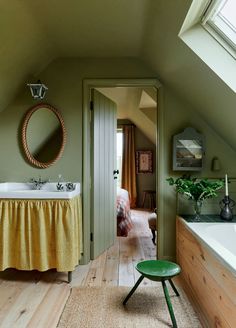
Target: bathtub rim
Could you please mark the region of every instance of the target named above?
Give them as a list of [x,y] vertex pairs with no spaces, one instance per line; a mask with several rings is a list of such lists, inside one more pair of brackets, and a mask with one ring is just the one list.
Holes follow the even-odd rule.
[[[200,243],[216,256],[216,257],[222,265],[226,267],[235,277],[236,279],[236,255],[231,255],[230,256],[230,251],[229,251],[223,247],[221,245],[220,249],[224,248],[224,255],[221,254],[221,252],[217,252],[212,245],[214,245],[215,244],[218,248],[220,244],[212,238],[208,236],[204,239],[205,235],[201,236],[195,229],[194,231],[194,225],[195,227],[199,226],[208,225],[209,226],[217,224],[223,224],[232,225],[236,226],[236,222],[188,222],[180,216],[177,218],[181,219],[187,228],[194,236],[194,237],[198,239]],[[233,265],[232,266],[231,261],[233,261]],[[209,242],[210,239],[210,244]]]

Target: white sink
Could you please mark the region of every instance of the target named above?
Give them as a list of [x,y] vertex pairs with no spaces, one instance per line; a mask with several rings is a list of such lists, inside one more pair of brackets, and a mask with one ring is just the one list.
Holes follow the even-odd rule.
[[3,183],[0,183],[0,199],[70,199],[80,194],[80,183],[75,183],[75,190],[71,191],[57,191],[56,187],[57,183],[48,183],[44,184],[40,190],[33,190],[33,183],[20,183],[7,182]]

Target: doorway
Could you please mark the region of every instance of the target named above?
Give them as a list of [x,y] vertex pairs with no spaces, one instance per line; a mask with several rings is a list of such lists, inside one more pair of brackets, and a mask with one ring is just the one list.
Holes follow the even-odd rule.
[[142,229],[137,229],[138,226],[142,226],[146,236],[147,236],[155,242],[155,232],[156,228],[154,219],[156,204],[156,186],[157,182],[156,175],[156,146],[157,142],[156,138],[157,124],[157,93],[155,88],[151,87],[146,88],[140,87],[109,87],[107,88],[96,88],[99,92],[116,103],[117,109],[117,127],[116,131],[117,149],[117,161],[116,168],[119,172],[117,179],[117,193],[116,197],[117,215],[116,219],[117,233],[118,237],[126,237],[136,231],[136,236],[141,238]]
[[[160,174],[163,164],[160,155],[162,148],[160,144],[160,137],[162,126],[162,99],[161,101],[162,93],[162,89],[160,84],[157,80],[149,79],[144,79],[128,80],[123,79],[119,80],[85,80],[83,85],[84,107],[84,113],[83,117],[84,123],[83,162],[83,209],[84,217],[90,217],[91,202],[90,193],[90,170],[89,172],[91,157],[91,150],[86,146],[91,142],[90,127],[90,106],[89,106],[91,90],[95,88],[118,87],[139,87],[146,88],[148,87],[155,88],[158,94],[158,117],[156,133],[159,135],[158,144],[156,147],[156,167],[158,167],[157,174],[157,180],[160,181],[157,186],[157,198],[159,213],[160,214],[162,210],[162,195],[158,192],[161,187]],[[84,263],[87,263],[90,259],[89,244],[90,246],[90,227],[91,223],[87,219],[84,225]],[[161,256],[162,250],[162,240],[159,227],[162,225],[161,219],[158,222],[158,255]]]

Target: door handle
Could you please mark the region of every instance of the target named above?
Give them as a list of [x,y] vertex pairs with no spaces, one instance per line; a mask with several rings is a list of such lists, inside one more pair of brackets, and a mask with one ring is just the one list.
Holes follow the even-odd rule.
[[119,170],[113,170],[113,175],[118,174],[119,174]]
[[114,179],[117,179],[117,176],[115,176]]

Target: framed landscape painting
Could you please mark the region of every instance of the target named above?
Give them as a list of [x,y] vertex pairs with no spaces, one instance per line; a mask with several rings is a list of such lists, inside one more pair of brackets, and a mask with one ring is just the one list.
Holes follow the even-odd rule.
[[148,150],[146,151],[136,151],[136,172],[137,174],[148,173],[153,173],[153,152]]

